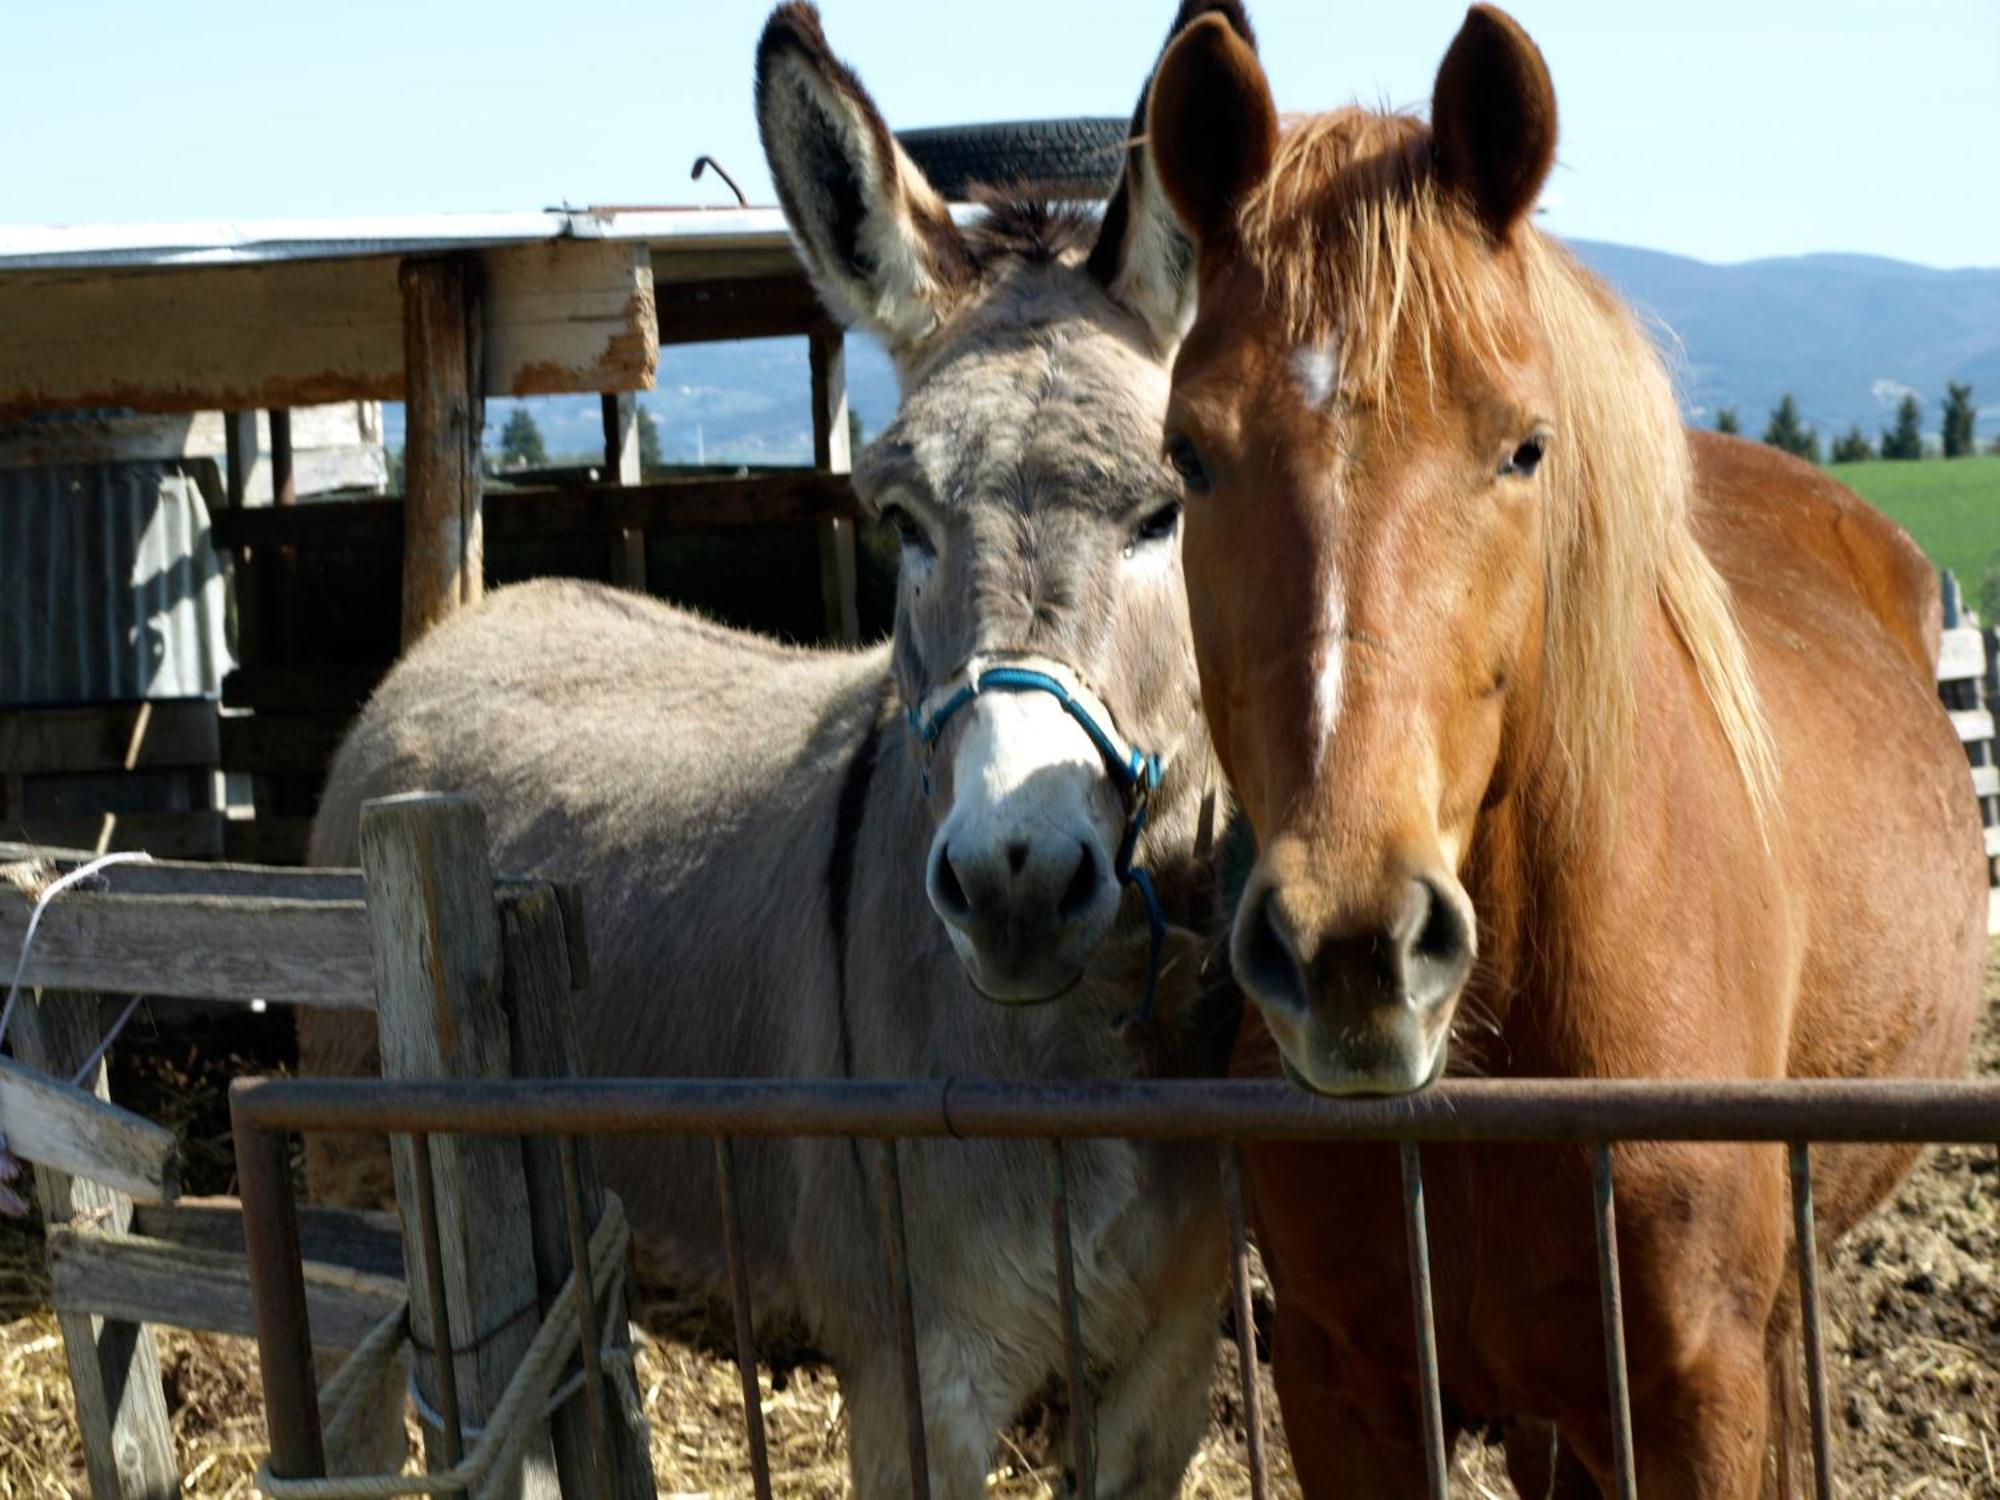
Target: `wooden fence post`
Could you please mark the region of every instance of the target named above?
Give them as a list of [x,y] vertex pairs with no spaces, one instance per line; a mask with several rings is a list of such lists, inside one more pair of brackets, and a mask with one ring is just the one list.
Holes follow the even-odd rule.
[[[502,995],[502,943],[484,816],[471,797],[417,795],[368,802],[361,811],[359,845],[373,944],[382,1073],[401,1078],[504,1078],[510,1074],[512,1049]],[[508,1139],[429,1137],[445,1300],[461,1415],[466,1427],[480,1426],[491,1413],[537,1330],[540,1300],[532,1245],[521,1229],[529,1223],[529,1198],[519,1144]],[[439,1310],[431,1301],[423,1272],[427,1254],[413,1209],[417,1201],[413,1141],[396,1136],[391,1145],[402,1222],[419,1390],[436,1411]],[[558,1500],[560,1489],[546,1430],[525,1446],[520,1483],[507,1492],[521,1500]],[[434,1468],[440,1466],[446,1449],[427,1428],[427,1447]]]
[[[587,981],[576,959],[583,951],[577,924],[580,904],[561,902],[554,886],[503,893],[501,907],[505,994],[517,1077],[576,1077],[580,1064],[571,995]],[[628,1384],[607,1378],[602,1396],[608,1427],[609,1476],[601,1487],[592,1481],[597,1467],[587,1402],[580,1398],[567,1402],[552,1422],[556,1456],[565,1494],[602,1496],[610,1500],[655,1500],[646,1418]],[[534,1255],[544,1315],[574,1316],[551,1304],[572,1270],[560,1145],[552,1138],[537,1136],[523,1141]],[[594,1227],[602,1207],[602,1193],[589,1144],[577,1143],[576,1163],[586,1223]],[[629,1348],[629,1323],[620,1304],[614,1310],[607,1341],[618,1350]]]
[[484,415],[480,267],[474,258],[407,259],[400,268],[405,344],[406,449],[402,578],[402,644],[407,648],[433,624],[480,597],[483,589],[482,454]]
[[[852,446],[845,370],[844,337],[840,329],[821,325],[810,334],[809,347],[812,392],[815,466],[823,472],[845,475],[852,471]],[[857,558],[854,522],[844,519],[823,521],[821,536],[822,590],[829,638],[850,646],[859,643]]]
[[[57,1317],[65,1348],[91,1493],[98,1500],[165,1500],[179,1494],[180,1487],[155,1344],[148,1326],[84,1313],[62,1312]],[[100,1006],[95,996],[45,990],[38,1000],[24,996],[16,1008],[12,1037],[18,1060],[59,1078],[73,1077],[101,1038]],[[46,1226],[83,1224],[121,1234],[130,1228],[132,1205],[124,1193],[39,1165],[34,1172],[38,1198]],[[86,1086],[108,1099],[105,1067],[100,1059]]]
[[[640,484],[643,476],[640,454],[637,398],[633,392],[603,393],[601,400],[605,453],[605,475],[607,482],[622,486]],[[615,586],[645,592],[647,587],[646,536],[642,529],[626,527],[611,536],[610,580]]]

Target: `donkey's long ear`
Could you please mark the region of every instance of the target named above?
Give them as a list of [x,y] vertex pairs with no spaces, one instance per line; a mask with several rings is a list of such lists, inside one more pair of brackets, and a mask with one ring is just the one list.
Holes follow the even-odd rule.
[[971,259],[943,201],[901,150],[857,76],[833,55],[812,5],[788,2],[774,9],[759,43],[756,66],[756,105],[761,136],[783,208],[828,308],[842,321],[874,331],[900,357],[932,331],[973,279]]
[[1463,194],[1495,239],[1504,239],[1531,210],[1553,164],[1557,135],[1556,101],[1548,69],[1537,46],[1511,17],[1490,5],[1474,5],[1447,52],[1436,79],[1431,113],[1439,181]]
[[[1103,225],[1087,267],[1116,300],[1140,316],[1164,353],[1179,342],[1193,316],[1195,286],[1193,245],[1158,183],[1146,130],[1156,74],[1148,77],[1135,110],[1124,168],[1107,205]],[[1185,28],[1209,15],[1233,33],[1244,48],[1254,54],[1255,38],[1241,0],[1183,0],[1161,55],[1163,59]]]
[[1186,27],[1171,45],[1156,71],[1149,108],[1147,137],[1152,167],[1168,201],[1199,247],[1221,243],[1233,233],[1239,207],[1266,176],[1278,146],[1278,122],[1267,80],[1252,47],[1221,17],[1208,14]]

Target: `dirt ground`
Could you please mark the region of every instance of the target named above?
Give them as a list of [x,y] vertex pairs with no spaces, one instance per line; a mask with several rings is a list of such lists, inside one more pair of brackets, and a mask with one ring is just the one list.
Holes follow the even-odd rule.
[[[1890,1201],[1831,1251],[1825,1276],[1839,1494],[1867,1500],[2000,1500],[2000,1149],[1934,1149]],[[651,1424],[654,1465],[663,1496],[747,1497],[751,1492],[737,1376],[725,1357],[716,1309],[654,1297],[636,1307],[638,1377]],[[0,1219],[0,1499],[85,1493],[70,1396],[34,1224]],[[216,1497],[248,1495],[263,1438],[253,1348],[242,1340],[164,1331],[160,1337],[162,1370],[186,1494]],[[233,1072],[267,1071],[284,1047],[275,1028],[227,1047],[190,1042],[125,1048],[113,1092],[178,1130],[188,1146],[187,1185],[191,1192],[229,1192],[230,1155],[222,1086]],[[776,1493],[794,1500],[845,1495],[844,1424],[838,1389],[825,1373],[805,1365],[763,1385]],[[1182,1489],[1183,1500],[1217,1500],[1249,1494],[1235,1346],[1220,1341],[1210,1427]],[[1053,1496],[1061,1472],[1038,1425],[1004,1442],[988,1490],[1006,1500]],[[1467,1442],[1457,1455],[1454,1494],[1513,1500],[1498,1453]],[[1996,946],[1971,1071],[2000,1078],[2000,946]],[[1260,1369],[1275,1496],[1295,1496],[1267,1371]]]

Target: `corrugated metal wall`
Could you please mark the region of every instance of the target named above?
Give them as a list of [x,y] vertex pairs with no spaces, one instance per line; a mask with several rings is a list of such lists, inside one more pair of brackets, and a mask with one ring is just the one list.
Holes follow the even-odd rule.
[[227,640],[227,591],[221,563],[209,541],[209,511],[200,479],[215,487],[219,477],[211,460],[178,463],[119,463],[51,469],[0,470],[0,705],[216,694],[231,664]]

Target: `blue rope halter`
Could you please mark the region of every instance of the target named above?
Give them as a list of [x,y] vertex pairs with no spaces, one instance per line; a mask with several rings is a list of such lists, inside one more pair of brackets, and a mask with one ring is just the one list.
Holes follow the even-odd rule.
[[1163,757],[1123,743],[1059,677],[1031,666],[1002,664],[966,670],[967,681],[927,715],[914,705],[906,709],[908,723],[922,750],[924,795],[930,792],[929,763],[950,718],[984,692],[1042,692],[1051,695],[1094,744],[1125,801],[1126,819],[1113,869],[1120,884],[1136,886],[1144,902],[1149,922],[1149,964],[1143,1000],[1135,1019],[1142,1024],[1151,1022],[1167,932],[1166,918],[1149,873],[1135,862],[1138,841],[1144,829],[1150,797],[1164,779]]

